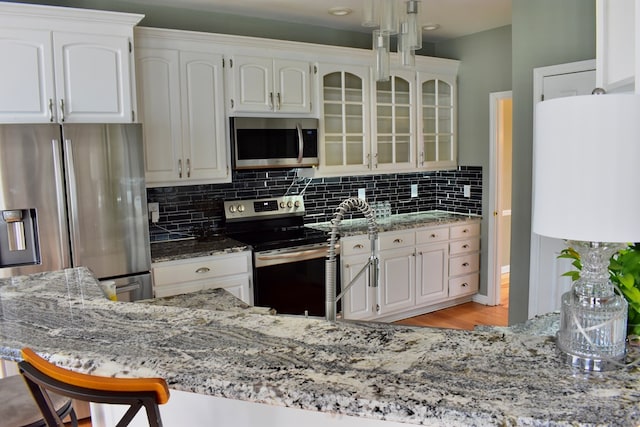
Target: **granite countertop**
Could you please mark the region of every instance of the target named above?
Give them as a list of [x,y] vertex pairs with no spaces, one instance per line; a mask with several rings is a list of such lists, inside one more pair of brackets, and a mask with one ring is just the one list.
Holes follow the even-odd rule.
[[276,314],[276,310],[266,307],[258,307],[249,305],[244,302],[223,288],[218,288],[214,289],[207,289],[195,292],[151,299],[140,300],[136,303],[140,303],[158,306],[168,306],[179,307],[187,309],[200,309],[224,311],[235,311],[248,313],[250,312],[260,314]]
[[[202,240],[194,238],[188,239],[153,242],[151,244],[151,258],[153,263],[178,260],[250,250],[252,247],[220,234]],[[406,229],[437,225],[447,225],[457,222],[472,220],[480,220],[480,217],[439,211],[428,211],[393,215],[378,221],[378,227],[380,232]],[[342,237],[367,233],[367,221],[363,218],[342,220],[339,230]],[[328,232],[332,229],[331,222],[305,224],[309,227]]]
[[[451,225],[460,222],[472,220],[480,221],[481,217],[473,215],[467,215],[435,210],[431,211],[409,213],[392,215],[386,218],[376,220],[379,232],[394,231],[432,226],[438,226]],[[341,236],[344,237],[366,234],[368,231],[368,221],[364,218],[355,218],[341,221],[338,229]],[[331,229],[331,221],[320,223],[308,224],[306,226],[329,232]]]
[[150,244],[151,252],[151,259],[153,263],[200,257],[251,250],[251,247],[247,245],[225,236],[214,236],[203,240],[195,239],[190,239],[166,241],[154,242]]
[[267,315],[239,310],[207,310],[166,305],[107,301],[88,270],[82,268],[0,280],[0,357],[17,361],[20,347],[28,346],[62,366],[103,376],[163,376],[172,389],[275,405],[415,424],[451,426],[459,425],[636,426],[640,423],[640,371],[620,370],[588,375],[574,372],[560,360],[552,336],[521,332],[512,334],[500,330],[466,331],[402,326],[378,323],[330,322],[318,319]]

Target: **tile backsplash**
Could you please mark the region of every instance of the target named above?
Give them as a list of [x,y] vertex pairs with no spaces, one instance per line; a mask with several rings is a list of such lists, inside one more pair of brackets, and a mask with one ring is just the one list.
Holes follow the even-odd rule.
[[[260,171],[235,171],[231,183],[220,184],[151,188],[147,190],[148,202],[158,202],[160,209],[159,222],[150,225],[150,235],[151,241],[180,239],[214,232],[224,226],[222,202],[226,200],[266,198],[288,194],[304,194],[306,212],[305,223],[329,221],[332,217],[334,210],[345,198],[358,196],[358,189],[364,188],[367,202],[390,201],[393,214],[437,209],[459,213],[480,215],[482,208],[482,167],[461,166],[454,170],[414,173],[406,173],[307,179],[297,177],[294,170]],[[411,198],[411,184],[418,184],[418,197]],[[464,197],[463,190],[465,185],[470,185],[470,197]]]

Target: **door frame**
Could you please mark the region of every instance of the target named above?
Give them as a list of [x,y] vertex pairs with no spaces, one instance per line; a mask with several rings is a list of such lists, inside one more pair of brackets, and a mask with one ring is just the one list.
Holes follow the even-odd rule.
[[501,276],[500,255],[501,243],[501,238],[500,197],[499,193],[501,185],[499,158],[501,151],[499,145],[499,128],[500,124],[499,115],[499,105],[502,100],[512,98],[512,91],[503,91],[489,93],[490,107],[490,151],[489,174],[489,201],[488,236],[487,291],[486,303],[491,306],[500,304]]
[[[544,78],[550,76],[588,71],[596,68],[596,60],[594,59],[536,68],[533,71],[533,140],[535,140],[535,125],[536,121],[535,112],[537,103],[542,100]],[[541,241],[539,236],[531,231],[530,244],[530,264],[529,287],[528,314],[527,318],[531,318],[537,314],[539,289],[534,284],[539,283],[540,278],[539,274],[540,262],[539,254]],[[531,207],[533,205],[533,193],[532,195]]]

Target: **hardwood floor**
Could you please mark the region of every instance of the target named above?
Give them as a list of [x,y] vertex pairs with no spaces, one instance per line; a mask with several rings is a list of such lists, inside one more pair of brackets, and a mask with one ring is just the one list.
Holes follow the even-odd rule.
[[422,315],[417,316],[395,322],[397,324],[415,326],[426,326],[473,330],[476,325],[508,326],[509,277],[509,273],[502,275],[501,286],[501,301],[499,305],[495,306],[487,306],[472,302]]

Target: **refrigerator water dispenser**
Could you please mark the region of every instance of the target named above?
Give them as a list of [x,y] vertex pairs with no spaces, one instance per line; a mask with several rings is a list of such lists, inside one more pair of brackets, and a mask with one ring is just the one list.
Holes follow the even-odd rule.
[[6,267],[23,265],[38,264],[40,261],[36,230],[36,213],[35,209],[17,209],[15,210],[6,210],[0,211],[0,267]]

